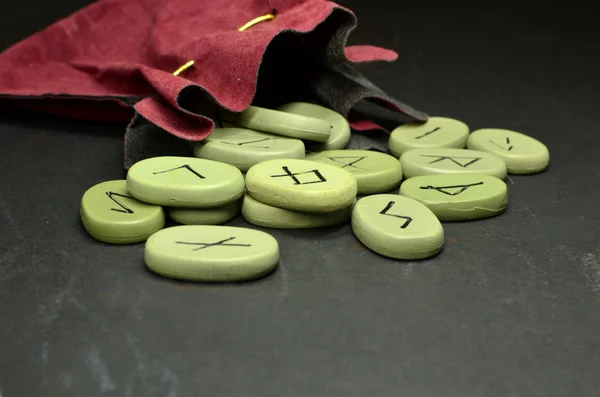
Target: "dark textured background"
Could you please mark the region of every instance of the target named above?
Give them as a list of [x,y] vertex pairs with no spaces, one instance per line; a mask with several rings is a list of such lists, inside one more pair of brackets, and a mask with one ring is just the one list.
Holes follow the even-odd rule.
[[[525,7],[522,1],[487,10],[476,2],[462,3],[345,0],[341,3],[355,9],[361,23],[350,39],[352,43],[372,43],[397,49],[401,58],[396,63],[364,66],[364,72],[392,95],[431,114],[451,116],[466,121],[472,128],[503,127],[525,132],[545,142],[551,151],[551,169],[540,175],[508,178],[510,209],[498,218],[468,223],[445,224],[446,246],[441,256],[423,262],[400,262],[382,258],[361,247],[347,226],[317,231],[272,231],[281,244],[281,267],[269,278],[252,284],[211,286],[173,282],[147,273],[142,261],[143,245],[107,246],[90,239],[79,224],[79,199],[87,187],[104,180],[122,178],[122,125],[105,125],[0,111],[0,397],[41,396],[358,396],[541,396],[598,396],[600,392],[600,250],[599,238],[600,134],[600,35],[591,10],[546,2],[542,8]],[[0,50],[87,3],[83,0],[31,0],[0,3]]]

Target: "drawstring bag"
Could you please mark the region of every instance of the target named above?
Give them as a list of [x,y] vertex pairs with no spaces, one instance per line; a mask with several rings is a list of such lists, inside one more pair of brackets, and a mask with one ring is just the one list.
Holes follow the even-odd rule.
[[391,97],[356,70],[355,63],[375,61],[394,61],[398,55],[393,51],[368,45],[346,46],[348,36],[357,24],[356,16],[349,10],[328,0],[100,0],[11,47],[0,55],[0,99],[6,104],[43,112],[100,121],[129,121],[125,136],[125,169],[141,159],[162,155],[192,155],[190,142],[203,140],[213,131],[222,111],[240,112],[252,105],[271,108],[293,101],[319,103],[336,111],[348,119],[355,130],[375,129],[380,127],[352,110],[356,103],[365,99],[417,120],[427,120],[427,115]]

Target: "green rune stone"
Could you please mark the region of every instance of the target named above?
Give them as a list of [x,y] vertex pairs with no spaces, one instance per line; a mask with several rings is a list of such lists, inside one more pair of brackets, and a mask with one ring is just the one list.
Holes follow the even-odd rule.
[[225,113],[221,116],[224,120],[249,129],[300,139],[322,142],[326,142],[329,138],[331,134],[331,126],[327,121],[315,118],[275,110],[251,106],[239,114],[231,113]]
[[170,208],[167,210],[170,218],[178,223],[188,225],[218,225],[226,223],[235,217],[239,209],[239,201],[237,200],[222,206],[211,208]]
[[127,188],[133,197],[145,202],[171,207],[211,208],[223,205],[239,199],[243,195],[244,187],[244,178],[240,170],[228,164],[210,160],[186,157],[157,157],[144,160],[134,164],[130,169],[127,176]]
[[356,177],[358,188],[358,194],[370,194],[387,192],[398,187],[402,178],[402,168],[398,159],[387,154],[379,152],[366,150],[329,150],[307,156],[307,160],[314,161],[338,167],[351,173]]
[[328,108],[313,104],[301,102],[293,102],[280,106],[276,110],[285,112],[324,120],[331,125],[331,132],[329,138],[324,142],[314,142],[310,143],[310,150],[316,152],[326,150],[336,150],[345,148],[349,143],[351,136],[351,130],[348,121],[340,114]]
[[252,167],[246,175],[247,193],[254,199],[266,204],[281,208],[305,212],[331,212],[349,207],[354,202],[357,192],[357,185],[356,178],[349,172],[334,166],[306,160],[292,159],[279,159],[262,162]]
[[420,176],[408,179],[400,186],[400,194],[417,200],[425,205],[442,221],[455,221],[479,219],[493,216],[503,213],[507,206],[507,184],[496,177],[480,174],[439,174]]
[[267,233],[251,229],[226,226],[210,226],[186,225],[168,228],[152,235],[146,243],[144,256],[147,267],[154,272],[163,276],[176,279],[209,282],[229,282],[250,280],[262,277],[272,272],[277,266],[279,258],[279,249],[277,241]]
[[501,179],[505,178],[507,174],[506,163],[500,158],[493,154],[474,150],[442,148],[436,149],[412,149],[402,154],[400,161],[404,175],[407,178],[423,175],[436,174],[471,173],[485,174],[497,177]]
[[431,117],[425,122],[409,122],[402,125],[393,130],[390,136],[389,143],[390,152],[398,157],[408,150],[418,148],[465,148],[469,132],[469,127],[463,122],[449,118],[439,117]]
[[509,174],[531,174],[540,172],[546,169],[549,163],[550,158],[548,149],[544,144],[537,140],[524,134],[514,131],[502,129],[482,129],[473,132],[469,137],[467,144],[468,148],[491,153],[501,158],[506,163]]
[[223,162],[234,166],[244,172],[254,165],[265,160],[281,158],[297,158],[301,159],[305,157],[305,146],[301,140],[274,135],[243,128],[217,128],[202,142],[196,145],[194,149],[196,157]]
[[444,233],[441,223],[433,213],[424,205],[418,201],[408,197],[390,194],[382,194],[369,196],[359,199],[354,207],[352,214],[352,229],[357,238],[368,248],[380,254],[391,258],[411,260],[428,258],[434,256],[441,251],[444,241]]
[[300,229],[326,227],[340,224],[349,221],[352,208],[352,206],[328,213],[316,213],[302,212],[284,209],[265,204],[258,201],[246,194],[243,199],[242,214],[245,220],[255,225],[268,228],[291,229]]
[[141,202],[132,197],[127,189],[125,180],[113,180],[100,183],[88,189],[84,194],[81,201],[80,213],[82,222],[86,230],[91,236],[100,241],[113,244],[124,244],[135,243],[144,241],[151,235],[164,227],[165,219],[162,207]]

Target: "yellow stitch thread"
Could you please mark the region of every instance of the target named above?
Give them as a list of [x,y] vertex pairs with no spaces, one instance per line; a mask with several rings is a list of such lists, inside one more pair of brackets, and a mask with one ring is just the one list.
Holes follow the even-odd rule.
[[194,60],[191,60],[179,68],[174,72],[173,73],[174,76],[178,76],[183,72],[194,65]]
[[[238,29],[239,33],[240,32],[244,31],[260,23],[271,20],[275,19],[275,14],[270,13],[256,18],[250,21]],[[179,76],[183,72],[189,68],[194,66],[194,60],[191,60],[176,70],[173,74],[175,76]]]
[[275,14],[268,14],[261,16],[254,19],[250,21],[238,29],[239,33],[246,30],[252,27],[257,24],[261,23],[265,21],[273,20],[275,18]]

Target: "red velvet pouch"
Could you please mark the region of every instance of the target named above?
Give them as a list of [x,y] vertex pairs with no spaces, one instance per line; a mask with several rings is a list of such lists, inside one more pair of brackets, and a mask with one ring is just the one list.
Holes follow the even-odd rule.
[[[356,70],[353,63],[382,60],[391,61],[397,58],[396,52],[371,46],[346,47],[347,38],[358,22],[351,11],[327,0],[100,0],[8,49],[0,55],[0,97],[13,104],[51,113],[102,121],[131,120],[125,134],[125,168],[146,157],[190,151],[188,141],[200,141],[212,132],[219,109],[240,112],[251,105],[274,107],[289,101],[306,101],[320,103],[348,117],[353,106],[360,100],[367,99],[418,120],[425,120],[427,115],[390,97]],[[366,120],[353,120],[353,128],[361,130],[376,128],[375,124]],[[240,30],[248,22],[269,14],[274,16]],[[190,61],[195,63],[175,76],[174,72]]]

